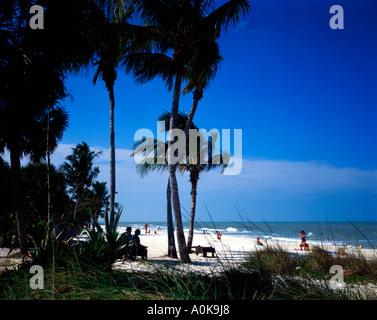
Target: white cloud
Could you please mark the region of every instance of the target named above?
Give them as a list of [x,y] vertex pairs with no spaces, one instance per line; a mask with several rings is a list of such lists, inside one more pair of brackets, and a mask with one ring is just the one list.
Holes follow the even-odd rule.
[[[309,161],[273,160],[257,158],[243,158],[242,171],[240,175],[228,176],[221,175],[219,170],[202,174],[199,181],[200,192],[203,197],[206,192],[217,193],[221,198],[222,192],[246,194],[251,197],[255,197],[263,195],[274,196],[296,196],[306,194],[328,194],[339,191],[354,192],[377,192],[377,170],[365,170],[349,167],[335,167],[325,162]],[[142,179],[136,171],[136,162],[129,156],[133,151],[126,149],[116,149],[116,178],[117,190],[119,199],[126,198],[132,202],[136,194],[141,193],[148,197],[154,197],[165,193],[168,174],[153,173]],[[103,152],[94,162],[100,169],[99,181],[109,181],[109,149],[96,146],[90,149]],[[75,145],[67,144],[61,144],[51,158],[52,163],[58,167],[65,161],[65,157],[70,154]],[[182,176],[177,172],[180,190],[184,193],[189,193],[188,175]]]
[[275,191],[277,192],[303,194],[314,193],[326,193],[340,191],[369,191],[371,192],[377,188],[377,170],[366,171],[358,168],[344,167],[338,168],[324,162],[308,161],[272,160],[264,159],[248,158],[243,160],[243,168],[240,175],[219,177],[212,173],[208,173],[208,178],[203,175],[202,182],[202,188],[205,183],[208,187],[212,186],[218,188],[222,185],[228,189],[236,186],[241,190],[246,190],[250,193],[258,193]]

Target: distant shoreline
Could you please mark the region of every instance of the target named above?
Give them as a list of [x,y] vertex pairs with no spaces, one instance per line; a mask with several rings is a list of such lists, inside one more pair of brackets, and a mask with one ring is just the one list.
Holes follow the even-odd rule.
[[[194,233],[199,234],[205,232],[210,235],[215,235],[217,230],[221,231],[223,235],[245,238],[254,238],[259,237],[265,240],[273,240],[282,242],[296,242],[299,238],[300,231],[304,230],[307,234],[309,241],[318,245],[322,244],[340,246],[348,246],[355,247],[361,245],[365,248],[370,249],[375,249],[377,244],[377,222],[352,222],[352,224],[346,221],[342,222],[302,222],[298,221],[292,222],[253,222],[217,221],[203,222],[201,221],[195,224]],[[122,227],[131,226],[133,229],[140,228],[143,234],[145,221],[128,221],[123,221],[118,224]],[[149,229],[153,232],[158,229],[166,231],[167,227],[166,222],[160,221],[148,221]],[[185,232],[188,232],[189,222],[185,221],[183,224]]]

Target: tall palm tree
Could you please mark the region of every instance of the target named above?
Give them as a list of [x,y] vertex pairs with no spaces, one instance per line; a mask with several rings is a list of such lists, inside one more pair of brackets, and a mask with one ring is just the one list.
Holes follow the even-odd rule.
[[67,161],[62,164],[60,170],[65,173],[67,184],[71,187],[70,190],[72,197],[76,199],[76,202],[73,215],[73,219],[75,224],[77,223],[77,215],[79,208],[80,202],[84,193],[86,189],[92,186],[94,179],[98,176],[99,172],[99,167],[93,167],[94,159],[99,156],[103,152],[97,152],[91,151],[87,143],[83,142],[71,150],[73,150],[72,154],[66,157]]
[[[173,88],[173,94],[170,123],[168,156],[169,160],[173,159],[173,129],[177,128],[177,121],[182,84],[192,66],[195,62],[195,58],[203,55],[204,42],[208,46],[217,47],[215,40],[219,37],[222,31],[226,30],[231,24],[236,25],[241,15],[246,15],[250,10],[249,0],[231,0],[216,9],[213,8],[214,1],[208,0],[186,1],[173,0],[169,1],[142,0],[133,1],[141,16],[148,25],[144,30],[148,39],[153,38],[157,44],[158,52],[154,53],[146,52],[142,54],[138,53],[132,56],[132,64],[135,70],[134,74],[140,82],[148,81],[157,76],[161,76],[169,88]],[[175,216],[178,244],[181,262],[190,262],[183,230],[180,202],[176,177],[177,163],[169,162],[169,177],[172,196],[172,202]],[[194,102],[201,98],[200,90],[203,84],[200,80],[197,84],[198,88]],[[194,111],[186,127],[185,132],[189,129],[194,113]],[[173,52],[171,57],[166,55],[169,50]]]
[[115,104],[114,85],[117,78],[117,69],[128,49],[128,39],[124,33],[132,14],[132,10],[127,6],[126,1],[112,0],[93,0],[102,13],[98,20],[92,28],[95,34],[94,41],[97,47],[97,51],[95,55],[95,61],[96,71],[93,78],[94,85],[100,76],[103,81],[109,94],[110,114],[110,209],[109,215],[112,224],[114,220],[114,212],[116,188],[116,173],[115,150],[115,138],[114,115]]

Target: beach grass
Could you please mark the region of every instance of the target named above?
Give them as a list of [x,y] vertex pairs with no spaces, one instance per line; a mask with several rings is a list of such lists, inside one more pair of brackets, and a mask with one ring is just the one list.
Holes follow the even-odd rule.
[[200,274],[193,272],[182,272],[157,263],[152,266],[153,272],[127,272],[120,270],[109,271],[100,268],[86,267],[78,264],[73,260],[66,260],[64,265],[56,266],[53,271],[51,266],[44,268],[44,290],[34,290],[30,288],[29,283],[31,276],[26,265],[16,270],[7,271],[0,276],[0,300],[49,300],[53,298],[57,300],[226,300],[263,299],[270,294],[272,286],[272,279],[262,277],[258,271],[245,271],[245,269],[235,269],[219,274]]
[[277,276],[291,275],[296,276],[322,280],[329,280],[334,274],[330,273],[331,266],[339,266],[343,269],[344,283],[357,283],[363,285],[371,283],[377,284],[377,259],[375,256],[367,259],[358,251],[350,252],[343,252],[340,247],[337,254],[333,254],[329,252],[324,248],[320,246],[314,246],[309,254],[303,255],[288,252],[282,247],[278,245],[267,246],[261,250],[255,251],[244,265],[246,267],[259,269]]
[[[237,300],[324,300],[371,299],[376,298],[354,290],[331,290],[328,285],[319,284],[315,279],[326,279],[325,267],[319,263],[323,253],[318,251],[314,255],[299,258],[288,255],[281,249],[262,249],[245,264],[224,267],[221,271],[207,273],[185,272],[160,263],[144,262],[149,266],[151,271],[128,272],[123,270],[109,270],[84,264],[72,256],[57,260],[55,266],[49,265],[44,268],[44,290],[34,290],[30,288],[29,283],[31,276],[29,272],[29,265],[26,264],[17,269],[8,271],[0,276],[0,300],[7,300],[168,300],[214,300],[218,301]],[[338,260],[323,261],[326,263],[342,263],[346,270],[357,270],[358,278],[361,282],[376,280],[376,261],[367,261],[357,262],[354,257],[350,258],[345,257]],[[355,266],[356,262],[360,265]]]

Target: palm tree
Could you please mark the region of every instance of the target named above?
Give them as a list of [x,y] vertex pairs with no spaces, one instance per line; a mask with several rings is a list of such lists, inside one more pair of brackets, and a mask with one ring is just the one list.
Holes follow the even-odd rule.
[[[165,157],[165,152],[162,155],[157,153],[158,144],[163,145],[165,151],[168,149],[168,144],[154,139],[147,139],[147,141],[143,140],[133,145],[134,153],[130,156],[133,157],[141,155],[145,158],[137,164],[137,172],[143,177],[152,171],[158,171],[163,172],[168,171],[169,167]],[[167,219],[168,245],[168,256],[172,258],[178,258],[175,242],[173,226],[172,207],[172,200],[170,183],[170,179],[168,179],[166,195]],[[158,121],[165,121],[164,131],[169,131],[170,119],[170,113],[166,111],[159,116]],[[178,116],[178,127],[181,129],[185,128],[187,121],[187,115],[181,111]],[[140,148],[140,145],[147,146],[149,153]],[[158,162],[154,161],[160,156],[164,156],[163,160]],[[191,129],[197,128],[191,123]]]
[[114,91],[114,85],[117,78],[117,69],[128,49],[128,39],[125,35],[124,31],[128,24],[128,21],[131,17],[132,11],[127,6],[125,1],[111,0],[94,0],[101,13],[101,15],[93,28],[95,33],[94,43],[96,43],[97,51],[95,55],[95,61],[96,71],[93,78],[94,85],[100,76],[103,81],[109,94],[110,114],[110,209],[109,217],[112,224],[114,217],[114,212],[116,188],[115,138],[114,119],[115,98]]
[[[0,154],[8,149],[10,154],[11,172],[13,190],[18,233],[22,252],[27,253],[25,237],[24,211],[22,185],[21,166],[20,159],[27,155],[33,162],[38,162],[45,158],[46,152],[43,143],[46,139],[46,130],[47,116],[46,112],[41,111],[21,121],[19,115],[24,108],[18,108],[14,105],[14,109],[0,104]],[[68,116],[64,109],[54,107],[50,112],[50,127],[55,129],[50,131],[49,143],[50,149],[50,153],[54,151],[62,137],[62,135],[68,124]]]
[[[190,177],[189,180],[191,184],[191,209],[189,231],[187,245],[188,251],[191,250],[194,232],[194,227],[196,207],[197,186],[200,174],[221,167],[223,172],[229,162],[229,155],[225,153],[214,154],[213,146],[217,139],[216,135],[203,136],[199,134],[198,139],[196,154],[189,153],[191,152],[188,139],[186,146],[186,160],[178,165],[181,173],[189,172]],[[158,145],[163,143],[155,139],[145,139],[134,144],[134,153],[130,156],[135,157],[140,155],[144,158],[137,164],[137,170],[142,177],[152,171],[158,171],[163,172],[168,171],[168,163],[165,158],[164,164],[157,160],[159,156],[166,156],[158,153]],[[168,182],[167,193],[167,220],[168,228],[168,255],[171,256],[171,252],[170,248],[175,245],[171,236],[172,232],[171,211],[170,199],[171,200],[170,184]],[[182,130],[186,127],[189,116],[181,111],[178,116],[178,128]],[[157,121],[165,121],[165,130],[168,131],[171,117],[170,112],[163,112]],[[206,163],[194,162],[191,156],[195,156],[195,159],[199,158],[202,154],[206,156],[204,159]],[[198,129],[192,121],[190,129]],[[168,147],[168,144],[165,144],[165,151]]]
[[104,212],[104,208],[105,209],[108,207],[109,203],[109,194],[108,189],[106,185],[106,182],[99,182],[97,181],[92,184],[92,188],[89,193],[89,197],[91,205],[93,209],[93,216],[95,221],[97,221],[99,217],[99,216],[103,216]]
[[[202,144],[208,154],[208,163],[200,164],[201,163],[194,164],[188,163],[181,169],[183,173],[186,171],[188,171],[190,175],[191,191],[191,204],[190,221],[188,238],[187,242],[188,250],[191,250],[194,234],[194,228],[196,209],[197,185],[201,174],[217,168],[222,167],[221,173],[223,173],[229,162],[229,155],[224,151],[219,154],[212,155],[212,148],[211,150],[212,141],[217,139],[216,137],[210,136],[208,138],[208,145]],[[202,151],[198,149],[198,158]]]
[[[68,67],[86,55],[84,50],[78,55],[78,48],[86,48],[83,33],[78,32],[80,22],[85,20],[80,9],[72,10],[67,13],[81,14],[81,16],[66,15],[65,19],[71,18],[76,22],[63,29],[60,24],[54,26],[50,24],[48,28],[42,32],[30,29],[29,24],[30,15],[29,10],[33,4],[37,4],[36,0],[2,1],[0,5],[0,44],[2,48],[0,55],[0,153],[7,149],[10,153],[12,178],[18,234],[22,252],[27,253],[27,246],[25,238],[24,213],[22,194],[20,163],[20,159],[25,156],[29,156],[32,161],[40,161],[55,150],[68,123],[68,117],[65,111],[58,103],[67,96],[64,84],[64,73]],[[49,9],[57,2],[45,1],[37,2],[46,7],[46,11],[50,21],[56,21],[61,11]],[[49,150],[46,150],[47,141],[46,126],[48,120],[50,128],[49,133]],[[56,32],[63,30],[66,37],[62,39]],[[78,0],[80,4],[89,1],[83,0]],[[70,40],[76,39],[75,46]],[[71,32],[76,32],[77,37]]]
[[[153,171],[160,171],[162,172],[167,171],[167,162],[165,162],[166,159],[162,160],[166,163],[161,164],[155,163],[155,159],[157,156],[157,144],[161,142],[154,139],[147,142],[149,150],[154,150],[149,154],[144,151],[145,150],[140,149],[140,146],[145,143],[145,140],[135,143],[133,146],[134,151],[131,155],[131,157],[144,156],[144,160],[138,163],[136,169],[141,177],[145,177],[149,173]],[[167,219],[168,245],[168,256],[172,258],[177,259],[178,258],[176,248],[173,230],[173,221],[172,214],[171,195],[170,184],[169,179],[167,185],[166,197]],[[149,161],[151,156],[153,159]]]
[[62,164],[60,170],[65,173],[67,184],[71,187],[70,190],[73,198],[76,198],[76,202],[73,215],[73,219],[75,224],[77,223],[77,215],[79,208],[80,202],[84,193],[86,189],[92,186],[94,179],[98,176],[99,172],[99,167],[93,167],[94,159],[99,156],[103,152],[97,152],[91,151],[87,143],[83,142],[71,150],[73,150],[72,154],[66,157],[67,161]]
[[64,109],[56,104],[66,96],[62,74],[47,63],[41,54],[22,49],[22,44],[18,43],[19,49],[14,48],[14,54],[1,69],[1,80],[8,78],[6,86],[0,85],[0,154],[7,148],[10,153],[12,178],[18,233],[22,252],[26,254],[26,246],[24,220],[24,209],[22,197],[22,183],[20,159],[25,156],[29,156],[31,160],[37,162],[45,158],[46,154],[46,127],[48,115],[46,109],[50,107],[50,123],[49,152],[54,152],[68,124],[68,116]]
[[[196,63],[196,58],[203,57],[203,47],[218,47],[215,41],[220,35],[222,30],[226,30],[230,24],[235,25],[241,16],[249,12],[250,8],[249,1],[245,0],[232,0],[213,10],[214,1],[185,1],[173,0],[169,1],[141,0],[134,0],[134,4],[148,25],[145,29],[146,38],[152,38],[156,41],[159,52],[155,53],[146,52],[142,54],[138,53],[131,56],[131,65],[135,69],[134,73],[138,80],[142,82],[148,81],[160,75],[169,89],[173,88],[173,95],[170,121],[168,159],[173,159],[173,148],[169,148],[173,145],[173,129],[177,128],[177,121],[182,84],[191,67],[194,74],[198,74],[199,68],[192,67]],[[181,211],[177,180],[175,175],[177,164],[169,161],[169,176],[173,207],[175,216],[178,244],[181,262],[190,262],[184,235],[181,215]],[[197,89],[194,98],[194,103],[200,99],[202,87],[205,81],[197,81],[195,85]],[[185,131],[187,132],[195,112],[196,108],[189,118]],[[174,53],[169,58],[165,53],[170,50]]]
[[[168,243],[168,251],[167,255],[172,258],[176,259],[178,258],[177,253],[175,242],[173,224],[172,208],[171,199],[170,181],[168,180],[166,194],[167,223]],[[145,158],[144,160],[137,164],[137,171],[142,178],[152,171],[159,171],[164,172],[168,170],[167,163],[163,164],[149,164],[149,158]],[[135,157],[140,155],[138,147],[146,141],[141,141],[133,145],[134,152],[130,157]],[[157,144],[160,141],[154,140],[146,142],[150,143],[150,147],[153,148],[157,148]],[[155,157],[157,153],[156,149],[155,150]],[[164,146],[167,147],[167,145]]]
[[[189,180],[191,184],[191,206],[189,230],[187,241],[187,247],[189,252],[190,252],[192,245],[194,233],[194,228],[196,209],[197,187],[200,174],[212,170],[222,167],[221,173],[223,173],[229,162],[229,154],[225,152],[221,152],[216,153],[213,147],[218,137],[214,134],[207,136],[198,134],[197,148],[194,154],[190,151],[189,139],[187,139],[186,146],[186,161],[178,165],[179,171],[183,174],[189,171]],[[197,126],[189,119],[190,115],[180,112],[178,116],[178,128],[182,130],[186,128],[187,123],[190,123],[190,129],[198,130]],[[159,117],[159,121],[165,121],[166,124],[170,123],[170,118],[171,116],[169,112],[165,112]],[[196,160],[201,157],[202,153],[205,157],[203,163]],[[192,155],[195,158],[195,162],[191,157]]]
[[197,109],[199,101],[202,99],[204,91],[208,86],[211,80],[213,80],[218,70],[220,62],[224,59],[220,55],[218,46],[215,39],[212,41],[203,41],[200,43],[202,47],[194,58],[187,73],[188,83],[183,90],[184,95],[193,92],[193,102],[187,121],[186,127],[184,128],[186,137],[188,136],[188,131],[190,127]]
[[[21,171],[22,175],[22,181],[25,198],[24,197],[25,215],[25,224],[28,231],[28,236],[32,236],[34,240],[41,240],[45,235],[44,231],[47,226],[48,229],[51,225],[48,221],[52,221],[51,218],[56,221],[68,210],[71,204],[66,188],[66,181],[63,173],[58,171],[52,164],[48,169],[45,163],[30,163],[25,166],[23,166]],[[50,193],[48,193],[49,186],[46,180],[46,173],[50,171]],[[49,220],[49,203],[51,206],[51,216]],[[48,224],[39,224],[43,221],[47,221]],[[50,202],[48,195],[50,194]]]

